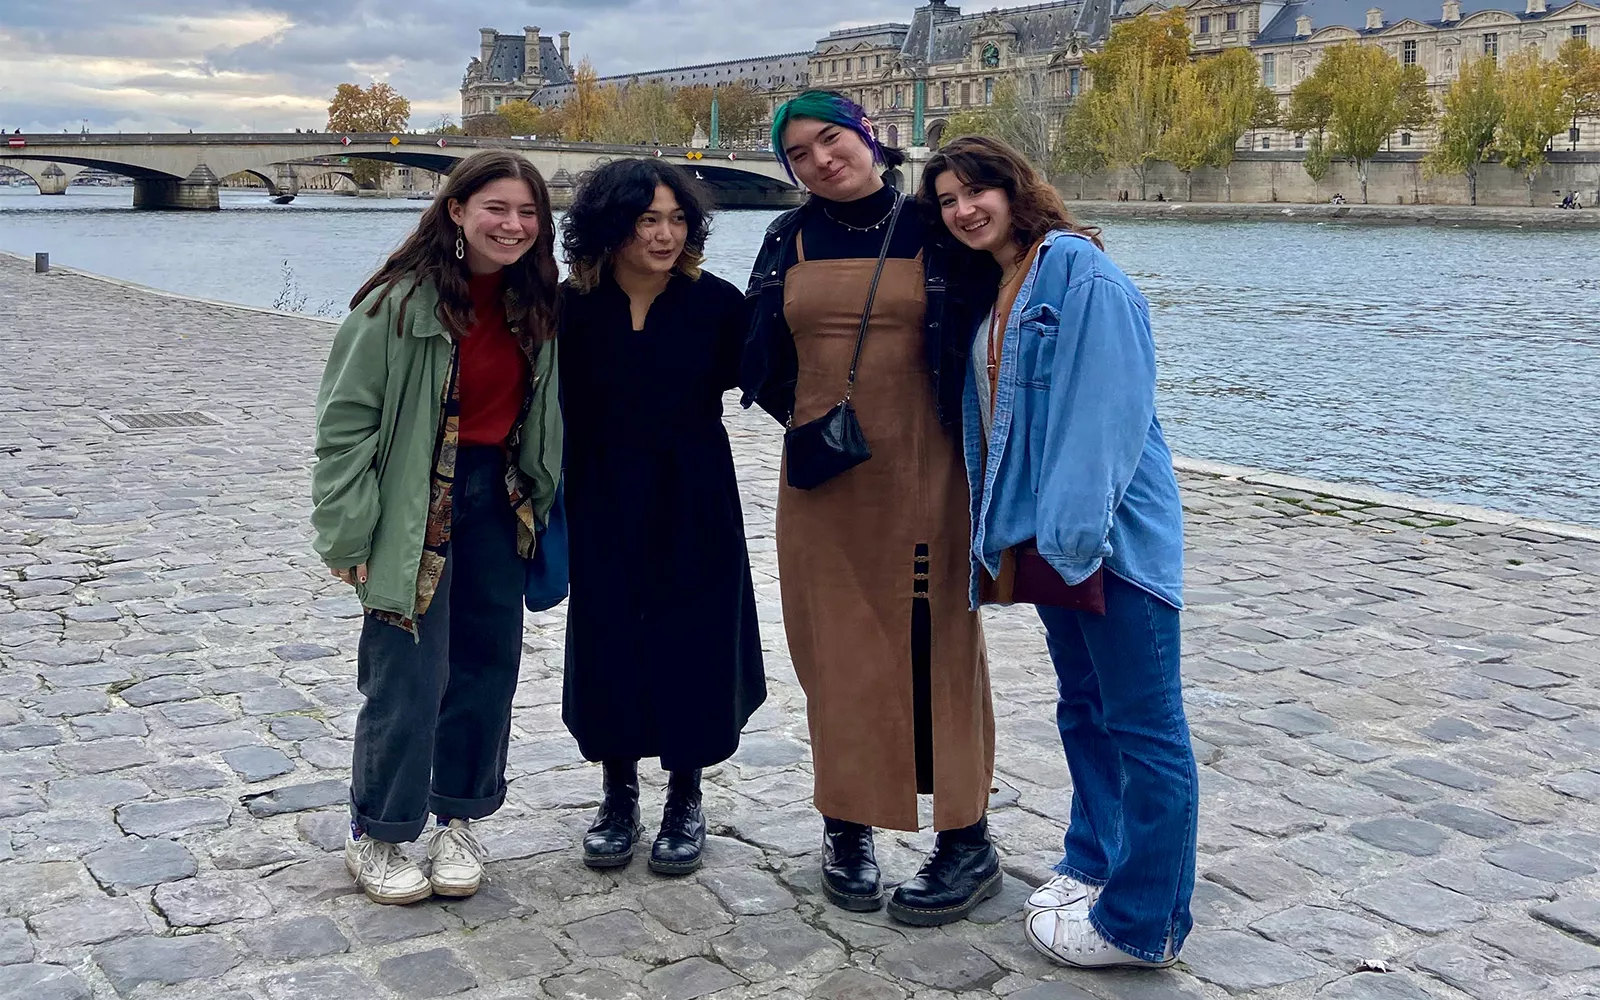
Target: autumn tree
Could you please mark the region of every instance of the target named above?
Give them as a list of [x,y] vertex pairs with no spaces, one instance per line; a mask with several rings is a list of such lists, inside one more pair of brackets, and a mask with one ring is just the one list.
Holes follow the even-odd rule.
[[1211,96],[1202,84],[1195,66],[1187,65],[1176,70],[1172,82],[1173,100],[1170,126],[1161,137],[1158,148],[1160,158],[1172,163],[1184,177],[1186,186],[1185,199],[1193,200],[1193,171],[1211,162],[1218,137],[1221,115]]
[[1580,119],[1600,118],[1600,51],[1591,47],[1587,38],[1570,38],[1561,46],[1556,60],[1566,81],[1563,102],[1573,128],[1577,128]]
[[1094,136],[1097,151],[1109,167],[1130,169],[1138,179],[1141,200],[1146,194],[1148,168],[1162,153],[1173,118],[1177,79],[1189,64],[1189,34],[1181,7],[1153,16],[1147,13],[1115,26],[1103,49],[1084,60],[1094,82],[1093,90],[1080,99],[1088,116],[1088,131]]
[[1261,83],[1259,63],[1247,49],[1235,48],[1197,64],[1195,69],[1202,93],[1213,103],[1212,144],[1206,165],[1222,170],[1231,202],[1231,166],[1235,159],[1238,143],[1247,132],[1277,125],[1280,111],[1276,96]]
[[716,98],[720,140],[724,145],[741,142],[759,145],[757,129],[767,118],[768,100],[746,80],[713,87],[709,85],[697,85],[678,89],[673,96],[677,111],[690,122],[690,136],[697,124],[709,137],[711,129],[711,112],[714,93]]
[[1360,42],[1343,42],[1327,48],[1314,71],[1296,86],[1292,94],[1287,125],[1293,131],[1314,134],[1330,156],[1352,162],[1361,186],[1363,204],[1367,202],[1369,164],[1392,134],[1402,127],[1421,129],[1430,122],[1434,111],[1427,91],[1425,73],[1420,66],[1404,66],[1378,46]]
[[1058,172],[1076,175],[1079,181],[1078,198],[1082,200],[1087,176],[1103,170],[1107,165],[1098,137],[1092,110],[1083,100],[1077,100],[1070,106],[1062,121],[1053,168]]
[[613,95],[599,83],[598,75],[590,59],[584,58],[574,73],[573,92],[563,104],[562,137],[569,142],[596,142],[606,118],[611,112]]
[[1567,81],[1559,63],[1544,59],[1535,49],[1526,49],[1511,55],[1499,72],[1504,105],[1504,115],[1494,149],[1506,167],[1521,174],[1527,189],[1529,206],[1534,204],[1534,180],[1547,162],[1546,152],[1551,139],[1567,128],[1569,110],[1565,102]]
[[[411,112],[410,101],[386,83],[375,82],[365,89],[356,84],[340,84],[328,108],[327,130],[331,132],[360,133],[388,133],[404,131],[407,127]],[[377,187],[390,168],[388,164],[359,157],[352,165],[354,178],[358,186],[365,188]]]
[[682,145],[687,143],[693,131],[693,123],[679,108],[671,91],[662,82],[646,82],[604,88],[604,113],[599,120],[596,141],[614,144],[635,145],[657,143],[669,145]]
[[495,116],[504,127],[495,129],[494,135],[523,136],[559,137],[562,130],[562,111],[558,108],[546,108],[523,100],[505,102],[496,111]]
[[1477,205],[1478,167],[1490,159],[1505,112],[1505,100],[1495,57],[1485,56],[1466,62],[1445,94],[1434,147],[1424,161],[1426,169],[1432,174],[1464,174],[1468,184],[1470,204]]
[[962,111],[951,117],[941,135],[943,143],[965,135],[987,135],[1000,140],[1018,150],[1046,175],[1059,169],[1062,116],[1059,110],[1046,99],[1025,97],[1020,80],[1015,76],[1006,76],[999,80],[990,103]]

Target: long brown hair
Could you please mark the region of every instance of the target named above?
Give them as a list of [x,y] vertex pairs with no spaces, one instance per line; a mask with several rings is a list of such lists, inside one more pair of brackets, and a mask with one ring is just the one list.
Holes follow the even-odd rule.
[[480,150],[456,162],[446,185],[423,213],[415,230],[351,299],[350,309],[355,310],[376,288],[384,291],[368,308],[367,316],[375,316],[388,294],[401,282],[411,282],[398,308],[397,335],[402,331],[405,308],[421,279],[432,282],[438,293],[437,318],[454,336],[466,336],[473,322],[468,265],[456,257],[457,227],[448,214],[451,201],[463,203],[491,182],[507,178],[521,179],[529,185],[536,205],[539,231],[532,248],[515,263],[504,269],[508,297],[506,320],[534,345],[555,338],[559,279],[554,253],[555,230],[547,185],[534,165],[516,152],[501,150]]
[[1011,213],[1013,241],[1024,253],[1053,230],[1065,230],[1085,236],[1102,249],[1101,229],[1079,223],[1066,208],[1060,194],[1024,156],[1004,142],[987,136],[969,136],[952,140],[933,155],[925,166],[918,195],[919,203],[937,220],[940,216],[936,183],[942,173],[952,172],[962,183],[985,189],[998,188],[1007,195]]

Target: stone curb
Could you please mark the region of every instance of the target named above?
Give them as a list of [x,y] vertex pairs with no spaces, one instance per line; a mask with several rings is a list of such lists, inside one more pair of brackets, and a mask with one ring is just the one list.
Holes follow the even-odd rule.
[[[1234,479],[1254,485],[1296,490],[1339,499],[1396,507],[1458,520],[1522,528],[1564,538],[1600,542],[1600,528],[1546,521],[1491,509],[1430,500],[1362,485],[1322,481],[1220,462],[1174,456],[1174,467],[1177,471],[1216,478]],[[273,316],[300,319],[337,326],[340,320],[209,299],[163,290],[139,283],[54,264],[52,270],[166,298]],[[0,256],[31,265],[31,258],[0,249]]]
[[1600,542],[1600,528],[1541,520],[1499,510],[1426,499],[1359,484],[1328,482],[1248,467],[1174,455],[1174,468],[1179,472],[1240,481],[1254,485],[1293,490],[1344,500],[1394,507],[1456,520],[1521,528],[1563,538]]

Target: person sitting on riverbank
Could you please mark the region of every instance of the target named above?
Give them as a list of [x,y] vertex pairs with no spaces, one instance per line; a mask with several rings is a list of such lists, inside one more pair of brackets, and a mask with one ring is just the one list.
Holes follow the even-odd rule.
[[1056,876],[1029,897],[1024,927],[1029,945],[1053,961],[1078,968],[1171,967],[1190,929],[1197,842],[1198,775],[1182,701],[1179,640],[1183,563],[1182,507],[1170,453],[1156,416],[1156,358],[1146,299],[1102,250],[1098,231],[1075,222],[1050,184],[1013,148],[984,136],[951,141],[926,163],[919,198],[955,240],[1000,266],[994,304],[977,324],[963,404],[967,475],[972,493],[970,603],[1035,603],[1058,680],[1057,722],[1073,784],[1071,819]]
[[[551,204],[545,182],[531,163],[513,152],[485,150],[461,160],[414,230],[356,295],[334,341],[318,395],[312,494],[316,550],[335,578],[354,586],[365,612],[358,650],[358,686],[365,699],[356,721],[346,866],[365,895],[377,903],[405,905],[433,895],[468,897],[479,889],[485,852],[469,826],[503,805],[511,711],[520,667],[527,562],[554,503],[562,461],[562,421],[554,382],[558,283]],[[396,846],[423,834],[431,812],[437,821],[428,844],[428,876]]]

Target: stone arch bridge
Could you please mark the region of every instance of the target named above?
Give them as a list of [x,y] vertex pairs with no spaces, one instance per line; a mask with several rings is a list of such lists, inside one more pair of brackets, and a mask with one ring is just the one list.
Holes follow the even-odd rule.
[[562,174],[571,178],[611,158],[656,155],[695,171],[722,207],[785,206],[798,203],[800,194],[771,153],[568,143],[534,140],[403,134],[346,134],[332,133],[114,134],[8,135],[0,149],[0,164],[28,173],[45,193],[61,193],[79,171],[92,167],[133,178],[135,207],[158,209],[218,209],[220,178],[243,171],[261,178],[272,196],[298,194],[301,180],[329,169],[330,157],[364,158],[448,174],[456,161],[481,148],[514,149],[533,162],[548,181]]

